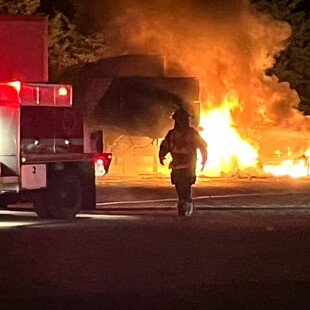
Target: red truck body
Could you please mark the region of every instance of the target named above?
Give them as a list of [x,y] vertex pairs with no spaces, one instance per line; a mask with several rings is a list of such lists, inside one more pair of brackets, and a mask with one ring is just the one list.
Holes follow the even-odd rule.
[[73,218],[82,209],[96,209],[96,175],[103,175],[108,172],[112,157],[111,153],[103,153],[102,138],[102,133],[86,128],[81,111],[73,107],[73,93],[71,85],[47,83],[48,73],[47,18],[43,16],[1,16],[0,19],[0,80],[0,207],[20,201],[32,201],[36,212],[40,217],[49,218]]
[[7,81],[18,80],[24,82],[48,82],[48,20],[46,16],[36,15],[0,15],[0,81]]

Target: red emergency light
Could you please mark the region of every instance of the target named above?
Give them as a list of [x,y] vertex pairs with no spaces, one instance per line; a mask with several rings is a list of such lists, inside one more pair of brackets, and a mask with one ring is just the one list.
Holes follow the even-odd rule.
[[53,106],[62,106],[64,107],[72,105],[72,86],[70,85],[49,84],[39,83],[22,83],[18,81],[11,82],[5,83],[0,83],[0,105],[19,105],[30,105]]
[[25,84],[21,84],[21,92],[20,90],[21,104],[24,105],[30,105],[51,106],[72,106],[72,85],[47,84],[33,83],[27,83]]
[[18,93],[20,92],[21,86],[21,82],[19,81],[14,81],[12,82],[8,82],[7,84],[15,88]]
[[105,153],[107,154],[97,155],[96,155],[94,159],[95,165],[95,175],[98,176],[102,176],[106,174],[108,172],[109,168],[112,158],[112,154],[110,153]]
[[4,83],[0,83],[0,106],[7,105],[19,105],[20,103],[20,99],[19,95],[20,87],[21,83],[17,81],[13,81],[15,82]]

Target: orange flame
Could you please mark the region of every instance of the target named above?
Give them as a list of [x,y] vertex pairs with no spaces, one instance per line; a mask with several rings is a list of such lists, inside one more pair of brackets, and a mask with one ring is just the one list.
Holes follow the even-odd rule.
[[[310,148],[308,148],[301,154],[293,154],[289,148],[287,154],[292,158],[285,159],[276,164],[272,163],[263,165],[263,170],[266,172],[276,176],[289,176],[295,178],[305,177],[309,176],[310,168],[309,164]],[[280,151],[276,149],[275,154],[280,157],[282,155]]]
[[[239,107],[237,96],[233,95],[226,95],[220,107],[214,108],[207,112],[202,111],[200,122],[203,130],[200,134],[208,142],[208,159],[204,174],[211,177],[219,176],[237,171],[241,171],[250,168],[255,168],[258,174],[280,176],[288,176],[296,178],[308,176],[310,168],[309,166],[310,148],[305,148],[304,152],[294,154],[289,146],[287,149],[286,154],[282,154],[280,150],[275,150],[276,161],[263,163],[259,163],[259,153],[258,148],[255,143],[247,141],[241,137],[234,125],[231,113],[234,107]],[[279,160],[284,155],[286,159]]]
[[[295,178],[305,177],[310,175],[310,150],[307,139],[303,142],[304,150],[294,152],[292,147],[287,147],[284,152],[276,149],[270,158],[264,162],[260,161],[259,147],[256,141],[247,141],[247,139],[242,137],[235,126],[232,115],[233,108],[239,107],[238,97],[234,94],[226,94],[221,106],[217,108],[211,108],[209,111],[201,110],[200,125],[203,129],[199,134],[204,138],[208,145],[208,158],[207,163],[204,169],[200,174],[209,177],[217,177],[225,175],[232,175],[236,172],[241,172],[248,169],[255,176],[266,176],[270,175],[277,176],[289,176]],[[164,167],[160,167],[160,172],[165,174],[169,173],[168,164]],[[201,157],[198,151],[197,170],[199,170]],[[166,160],[167,164],[171,161],[171,157],[168,153]],[[270,143],[271,144],[266,147],[270,149],[274,146]],[[202,106],[209,106],[207,103]]]
[[207,113],[203,112],[201,118],[201,125],[205,130],[199,134],[208,142],[208,159],[205,171],[206,175],[211,176],[219,176],[223,173],[228,173],[237,169],[244,169],[248,167],[252,167],[257,165],[257,161],[258,153],[254,146],[242,139],[237,131],[234,127],[234,123],[231,116],[231,109],[237,105],[237,98],[234,96],[226,96],[221,106],[222,107],[212,109],[211,111]]
[[278,176],[290,176],[294,178],[305,177],[309,175],[309,165],[308,160],[306,157],[302,157],[299,159],[294,160],[292,159],[284,160],[279,163],[281,164],[273,165],[264,165],[263,167],[264,171],[273,175]]

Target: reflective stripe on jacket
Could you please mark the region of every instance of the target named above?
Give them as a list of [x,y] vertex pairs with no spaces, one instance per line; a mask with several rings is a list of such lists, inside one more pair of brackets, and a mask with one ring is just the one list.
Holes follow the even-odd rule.
[[163,157],[170,152],[172,157],[172,161],[169,166],[170,168],[175,169],[189,168],[194,169],[196,168],[197,154],[197,148],[201,149],[204,157],[206,153],[207,144],[193,127],[189,127],[184,130],[180,131],[174,129],[170,130],[162,142],[160,146],[159,157]]

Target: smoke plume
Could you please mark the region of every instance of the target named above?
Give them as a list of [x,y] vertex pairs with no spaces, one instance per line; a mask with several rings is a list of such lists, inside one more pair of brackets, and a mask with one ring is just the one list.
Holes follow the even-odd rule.
[[256,11],[247,0],[210,0],[182,1],[172,0],[168,1],[158,0],[148,4],[133,1],[118,12],[114,22],[119,30],[118,44],[128,53],[160,54],[166,56],[166,73],[171,76],[185,75],[199,78],[201,87],[201,100],[204,110],[220,106],[224,98],[233,95],[238,98],[236,105],[230,107],[236,126],[243,127],[257,128],[261,127],[303,130],[307,127],[307,119],[298,110],[299,98],[297,92],[291,89],[289,84],[285,82],[280,83],[276,76],[267,76],[266,71],[274,65],[276,56],[287,47],[292,33],[290,25],[285,22],[277,20],[266,14]]

